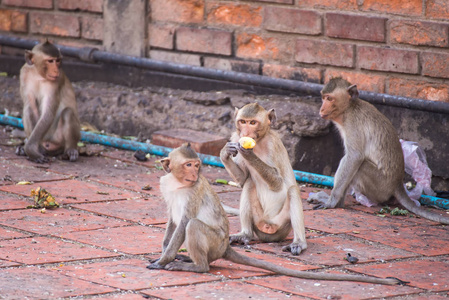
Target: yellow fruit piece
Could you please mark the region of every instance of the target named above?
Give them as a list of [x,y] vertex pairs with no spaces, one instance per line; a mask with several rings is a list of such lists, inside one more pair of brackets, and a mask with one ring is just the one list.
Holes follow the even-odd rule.
[[256,144],[255,140],[249,137],[243,137],[239,139],[239,141],[240,145],[245,149],[250,149],[254,148]]

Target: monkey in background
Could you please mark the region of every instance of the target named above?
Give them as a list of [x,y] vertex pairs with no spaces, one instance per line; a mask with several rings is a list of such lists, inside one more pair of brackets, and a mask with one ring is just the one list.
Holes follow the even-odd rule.
[[[336,125],[344,142],[345,154],[340,162],[335,175],[335,182],[330,197],[325,192],[320,192],[321,203],[318,207],[327,208],[343,207],[347,191],[351,187],[363,194],[371,201],[378,204],[382,204],[394,196],[404,208],[415,214],[433,221],[449,224],[449,218],[428,211],[418,206],[408,196],[403,185],[404,171],[404,161],[402,149],[395,129],[389,120],[372,105],[365,101],[359,99],[356,85],[352,85],[347,81],[339,77],[330,80],[322,89],[322,105],[320,109],[320,116],[325,119],[330,120]],[[313,197],[308,200],[316,201]]]
[[[160,258],[151,262],[147,269],[163,269],[175,271],[208,272],[210,263],[221,258],[237,263],[260,268],[284,275],[301,278],[324,280],[332,280],[355,281],[392,285],[405,283],[395,278],[388,278],[384,279],[360,275],[333,274],[299,271],[285,268],[267,262],[242,255],[233,250],[229,243],[229,221],[217,195],[208,182],[200,173],[201,162],[196,153],[187,143],[172,151],[167,158],[161,160],[162,165],[167,174],[160,179],[160,188],[167,205],[169,218],[162,246],[162,254]],[[187,256],[179,255],[178,251],[185,241],[191,260]]]
[[25,155],[31,160],[38,163],[48,162],[48,156],[63,154],[65,158],[75,162],[78,158],[77,144],[80,139],[80,125],[75,96],[71,83],[61,68],[62,54],[51,42],[46,41],[35,46],[31,51],[26,50],[25,55],[26,64],[20,70],[20,92],[23,103],[23,122],[27,139],[24,146],[17,147],[16,154]]
[[[274,109],[268,111],[255,102],[244,106],[240,109],[235,109],[235,120],[236,130],[232,135],[230,140],[221,151],[220,157],[226,169],[230,175],[242,188],[240,203],[240,210],[241,232],[230,237],[231,243],[236,242],[247,244],[256,237],[260,240],[266,242],[276,242],[284,240],[293,228],[294,235],[293,242],[282,249],[288,251],[297,256],[307,247],[305,232],[303,211],[300,193],[287,152],[280,138],[270,127],[276,120],[276,115]],[[239,145],[238,140],[242,137],[252,137],[256,143],[255,147],[251,150],[245,149]]]

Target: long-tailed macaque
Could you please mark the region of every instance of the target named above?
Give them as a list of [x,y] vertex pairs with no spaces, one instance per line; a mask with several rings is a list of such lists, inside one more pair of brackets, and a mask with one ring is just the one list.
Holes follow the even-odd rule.
[[[329,274],[294,270],[285,268],[260,260],[241,255],[232,249],[229,243],[229,221],[217,195],[204,177],[200,174],[201,162],[194,150],[187,143],[169,153],[169,157],[161,160],[163,167],[168,174],[160,178],[160,189],[167,204],[169,217],[162,247],[162,256],[146,267],[150,269],[163,269],[176,271],[209,272],[209,263],[221,258],[237,263],[265,269],[276,273],[300,278],[324,280],[333,280],[356,281],[392,285],[405,283],[395,278],[388,278],[384,279],[361,275]],[[178,251],[184,242],[190,255],[191,261],[185,256],[177,255]]]
[[322,194],[325,199],[319,207],[328,208],[343,207],[346,194],[350,187],[364,195],[372,202],[380,204],[386,202],[393,196],[398,200],[400,204],[413,213],[425,218],[449,225],[449,218],[435,214],[416,205],[408,196],[403,185],[404,169],[404,161],[402,149],[395,129],[389,120],[372,105],[358,98],[358,91],[356,85],[352,85],[347,81],[339,77],[330,80],[321,91],[322,97],[322,105],[320,109],[320,116],[333,122],[338,129],[344,142],[345,154],[339,164],[335,177],[334,187],[330,196]]
[[23,122],[27,139],[24,147],[19,147],[16,152],[19,155],[27,155],[30,160],[40,163],[48,162],[48,156],[63,154],[71,161],[76,161],[78,157],[77,144],[80,138],[80,124],[76,104],[75,95],[71,83],[60,67],[62,56],[58,48],[48,41],[36,45],[31,51],[26,50],[25,55],[26,64],[20,70],[20,92],[23,103]]
[[[257,103],[251,103],[239,109],[235,108],[235,120],[236,130],[232,135],[229,143],[225,145],[220,154],[221,159],[226,169],[234,180],[243,188],[240,200],[240,210],[241,232],[230,237],[231,243],[237,242],[246,244],[256,237],[265,242],[277,242],[285,239],[293,228],[294,238],[291,244],[284,247],[283,251],[290,251],[293,255],[297,255],[307,248],[305,233],[303,211],[300,194],[286,149],[279,137],[270,127],[276,121],[276,115],[274,109],[267,111]],[[256,145],[252,150],[244,149],[237,141],[242,137],[249,137],[255,139]]]

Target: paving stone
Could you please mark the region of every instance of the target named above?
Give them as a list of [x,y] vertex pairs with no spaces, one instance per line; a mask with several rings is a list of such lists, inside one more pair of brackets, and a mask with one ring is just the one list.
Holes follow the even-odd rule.
[[108,294],[94,297],[96,298],[94,299],[104,299],[111,300],[109,299],[124,300],[139,300],[146,299],[142,296],[144,295],[139,293],[133,293],[131,292],[127,294]]
[[410,260],[408,261],[394,262],[386,264],[348,267],[348,269],[370,275],[382,277],[387,276],[393,276],[405,281],[410,281],[409,285],[432,291],[449,291],[449,283],[447,274],[449,274],[449,261],[425,260]]
[[[384,260],[388,260],[411,257],[416,257],[417,254],[399,249],[385,246],[373,245],[337,236],[325,236],[313,238],[307,237],[308,248],[302,252],[299,256],[292,256],[289,252],[282,255],[284,256],[297,257],[303,261],[308,262],[313,264],[333,266],[344,265],[351,265],[345,258],[348,252],[359,259],[359,264],[364,263]],[[284,242],[280,243],[256,244],[254,248],[275,253],[281,253],[283,245],[286,245],[290,242]]]
[[241,282],[235,282],[230,281],[226,282],[220,282],[208,283],[191,286],[187,286],[180,289],[174,288],[170,288],[147,290],[142,290],[141,292],[151,296],[163,299],[182,299],[186,300],[191,299],[268,299],[272,300],[291,299],[305,299],[302,297],[286,294],[276,290],[274,290]]
[[128,227],[110,228],[80,232],[74,232],[63,235],[65,238],[100,247],[119,252],[131,254],[145,254],[154,252],[159,253],[162,251],[162,242],[165,231],[157,227],[135,226],[126,226]]
[[[68,179],[70,176],[48,172],[45,168],[37,168],[32,166],[19,164],[17,160],[12,160],[0,159],[0,185],[11,184],[15,184],[22,181],[37,182],[41,182],[59,180]],[[4,181],[5,176],[9,181]]]
[[106,185],[111,185],[123,189],[131,190],[137,192],[142,193],[142,196],[153,196],[153,197],[162,195],[159,188],[160,176],[165,174],[158,174],[154,173],[152,174],[145,174],[125,175],[118,177],[113,177],[104,175],[96,178],[91,178],[89,179]]
[[52,299],[87,295],[91,295],[111,292],[116,289],[103,285],[68,277],[53,271],[43,269],[34,267],[28,267],[17,269],[6,269],[0,270],[0,286],[1,296],[7,299]]
[[0,206],[0,211],[4,210],[25,209],[27,206],[35,204],[34,203],[30,196],[30,200],[25,199],[22,199],[18,197],[7,195],[2,194],[4,193],[0,193],[0,199],[1,197]]
[[47,234],[55,236],[65,236],[68,232],[91,230],[109,227],[125,226],[125,225],[131,224],[125,221],[104,217],[102,217],[83,212],[75,211],[63,208],[59,208],[54,210],[47,210],[45,214],[41,213],[41,210],[37,209],[33,209],[12,211],[6,211],[0,212],[0,224],[23,230],[40,234]]
[[1,227],[0,228],[0,240],[13,239],[32,236],[30,234],[17,231]]
[[146,260],[130,259],[103,262],[98,262],[80,265],[69,265],[58,268],[62,274],[72,277],[109,286],[126,290],[151,288],[194,284],[220,280],[220,277],[211,274],[203,273],[180,272],[161,270],[150,270],[145,267],[149,264]]
[[48,237],[32,237],[28,238],[2,241],[0,249],[0,258],[14,261],[26,264],[40,264],[62,262],[67,262],[77,260],[86,259],[103,258],[117,256],[118,254],[82,245]]
[[38,184],[26,185],[0,186],[0,190],[25,196],[30,196],[31,189],[35,189],[40,186],[45,189],[54,196],[57,202],[61,204],[93,202],[100,201],[141,198],[140,194],[135,193],[119,189],[76,180],[62,180],[64,181],[44,182]]
[[313,229],[335,234],[342,233],[357,232],[363,230],[367,230],[372,231],[384,229],[395,229],[403,227],[416,225],[417,224],[405,217],[386,219],[373,215],[347,208],[338,208],[336,209],[332,209],[308,211],[304,211],[305,227]]
[[380,285],[365,283],[352,282],[330,281],[310,280],[280,276],[281,277],[263,278],[261,279],[247,280],[247,282],[269,288],[281,290],[285,292],[305,297],[309,297],[315,299],[344,299],[353,300],[368,299],[380,297],[389,297],[397,295],[411,294],[418,293],[422,290],[406,286],[396,286]]
[[167,222],[167,211],[165,202],[159,198],[151,198],[150,200],[146,199],[135,199],[97,203],[75,204],[72,207],[103,215],[122,219],[134,222],[142,223],[147,225],[158,224]]
[[449,254],[449,237],[447,227],[423,226],[416,226],[414,227],[402,227],[394,229],[385,229],[374,231],[361,231],[356,236],[369,240],[378,242],[398,248],[428,256],[433,256],[438,255]]
[[[7,260],[0,259],[0,268],[6,267],[10,267],[19,266],[22,264],[16,262],[12,262]],[[0,290],[1,292],[1,288]]]

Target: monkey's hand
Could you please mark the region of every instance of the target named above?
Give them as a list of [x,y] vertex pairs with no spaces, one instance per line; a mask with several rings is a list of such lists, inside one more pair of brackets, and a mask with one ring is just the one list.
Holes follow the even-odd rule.
[[230,244],[235,243],[243,244],[244,245],[248,245],[251,240],[252,240],[252,236],[248,235],[244,233],[240,233],[238,234],[230,235]]
[[331,199],[331,198],[328,194],[323,191],[321,191],[317,193],[311,193],[306,201],[313,204],[318,204],[313,208],[315,209],[330,208],[329,204]]
[[296,243],[294,242],[289,245],[283,247],[282,250],[282,251],[287,252],[291,252],[293,256],[294,255],[298,255],[302,252],[303,248],[301,247],[300,243]]
[[220,153],[220,156],[222,160],[225,160],[230,158],[231,156],[234,157],[238,154],[240,145],[239,143],[228,142],[223,148]]
[[160,259],[157,259],[157,260],[150,262],[152,263],[145,268],[152,269],[164,269],[165,267],[165,265],[163,265],[159,264]]

